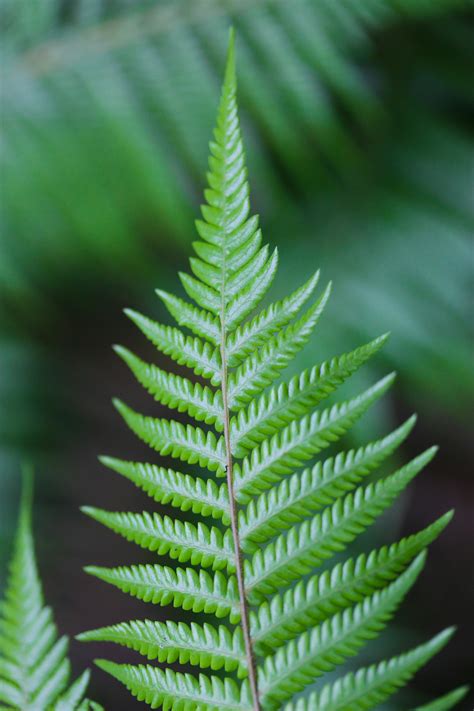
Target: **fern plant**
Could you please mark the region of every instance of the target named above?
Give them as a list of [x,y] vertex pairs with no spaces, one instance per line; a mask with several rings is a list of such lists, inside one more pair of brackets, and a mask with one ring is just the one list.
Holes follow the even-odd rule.
[[[237,110],[234,44],[231,38],[216,128],[211,145],[207,188],[190,272],[179,275],[190,302],[158,289],[158,296],[182,329],[157,323],[133,310],[126,312],[158,350],[202,377],[196,381],[164,371],[121,347],[115,348],[142,385],[160,403],[190,417],[204,426],[141,415],[119,400],[114,405],[134,433],[159,454],[201,467],[200,476],[152,464],[102,457],[103,464],[130,480],[157,502],[199,515],[198,524],[155,513],[112,512],[87,506],[84,512],[130,541],[177,562],[107,568],[90,565],[87,572],[146,602],[182,609],[179,622],[148,619],[119,623],[80,635],[81,640],[116,642],[166,666],[119,664],[99,659],[96,664],[126,685],[135,696],[155,708],[211,711],[371,709],[405,684],[452,636],[451,628],[405,654],[350,674],[308,695],[297,697],[315,680],[353,656],[385,627],[424,566],[427,545],[444,529],[452,515],[451,511],[423,530],[393,544],[313,572],[339,553],[381,515],[436,453],[432,447],[386,478],[364,485],[364,480],[405,440],[414,424],[413,417],[392,433],[361,448],[336,454],[303,469],[315,456],[338,440],[391,385],[395,376],[389,375],[356,397],[326,408],[313,410],[383,346],[386,335],[280,383],[274,384],[309,338],[327,303],[331,285],[305,310],[320,278],[318,272],[287,298],[267,306],[251,317],[267,292],[277,271],[278,253],[263,245],[257,217],[250,216],[248,184]],[[168,666],[176,663],[197,667],[196,675]],[[464,691],[460,690],[441,708],[449,708]],[[209,615],[204,623],[190,613]]]
[[84,697],[90,674],[87,670],[71,684],[70,680],[70,664],[67,657],[68,641],[66,637],[59,638],[50,607],[45,606],[35,558],[31,521],[32,499],[32,476],[25,473],[20,512],[13,555],[5,598],[1,606],[0,627],[0,708],[5,710],[30,711],[100,711],[102,707]]

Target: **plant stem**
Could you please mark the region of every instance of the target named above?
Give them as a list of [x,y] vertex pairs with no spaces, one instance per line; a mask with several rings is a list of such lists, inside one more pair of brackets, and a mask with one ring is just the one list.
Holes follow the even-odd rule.
[[229,497],[231,524],[235,553],[235,562],[241,611],[241,622],[245,646],[247,660],[249,680],[253,698],[254,711],[261,711],[259,697],[257,673],[250,632],[248,605],[246,595],[243,571],[243,565],[238,526],[238,513],[233,484],[233,464],[230,437],[230,417],[228,403],[227,380],[227,370],[224,321],[221,316],[221,341],[222,381],[221,385],[222,389],[224,418],[224,435],[226,451],[226,472]]

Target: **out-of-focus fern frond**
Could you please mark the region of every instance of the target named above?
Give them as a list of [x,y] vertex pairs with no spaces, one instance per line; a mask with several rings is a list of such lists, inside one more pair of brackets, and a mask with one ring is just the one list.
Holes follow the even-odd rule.
[[70,683],[70,665],[67,655],[67,637],[59,638],[50,607],[45,606],[36,564],[31,524],[32,508],[32,478],[30,474],[24,474],[23,495],[12,561],[4,600],[1,607],[0,624],[0,701],[4,709],[14,711],[100,711],[103,707],[84,698],[89,679],[89,671],[84,672],[75,682]]

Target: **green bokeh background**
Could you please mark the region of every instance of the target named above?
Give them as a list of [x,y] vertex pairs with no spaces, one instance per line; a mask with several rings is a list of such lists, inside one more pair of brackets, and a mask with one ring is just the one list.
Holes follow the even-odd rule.
[[[145,452],[125,430],[109,404],[115,394],[146,412],[157,411],[112,353],[110,344],[118,341],[156,361],[157,357],[120,312],[126,304],[165,319],[152,290],[157,286],[177,290],[176,270],[185,267],[201,196],[229,26],[236,26],[241,111],[253,198],[267,240],[279,247],[282,266],[271,296],[286,294],[319,266],[324,280],[334,280],[334,294],[313,340],[297,362],[301,367],[350,349],[390,329],[392,336],[384,351],[344,392],[356,392],[391,368],[400,373],[394,390],[355,430],[351,442],[366,442],[417,410],[421,420],[402,454],[406,458],[434,442],[442,446],[438,457],[391,514],[366,536],[370,546],[418,529],[449,508],[457,508],[456,520],[431,552],[426,571],[404,605],[395,625],[368,649],[363,660],[411,645],[446,625],[457,624],[462,628],[446,652],[415,679],[411,697],[399,697],[389,709],[405,708],[472,678],[474,493],[469,418],[474,388],[472,318],[473,296],[473,5],[459,0],[185,0],[2,0],[0,209],[0,579],[4,574],[15,520],[21,460],[32,460],[36,468],[36,529],[41,570],[62,631],[72,634],[94,626],[154,612],[84,576],[80,568],[86,563],[116,564],[138,560],[140,553],[83,518],[77,508],[82,503],[139,510],[149,502],[99,467],[97,453],[143,457]],[[93,693],[110,709],[139,708],[100,672],[95,672]],[[78,671],[104,650],[74,643],[71,656]]]

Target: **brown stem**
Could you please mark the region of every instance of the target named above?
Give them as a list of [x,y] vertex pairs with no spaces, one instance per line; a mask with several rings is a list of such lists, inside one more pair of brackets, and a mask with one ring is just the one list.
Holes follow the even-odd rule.
[[249,678],[254,704],[254,711],[262,711],[259,698],[257,672],[250,631],[248,606],[244,582],[243,565],[238,526],[238,513],[233,484],[233,464],[230,439],[230,419],[228,403],[226,354],[225,345],[225,328],[223,319],[221,319],[222,334],[221,339],[222,381],[222,388],[224,419],[224,435],[226,451],[226,471],[229,497],[231,524],[235,553],[235,562],[241,611],[241,621],[246,653]]

